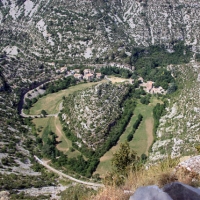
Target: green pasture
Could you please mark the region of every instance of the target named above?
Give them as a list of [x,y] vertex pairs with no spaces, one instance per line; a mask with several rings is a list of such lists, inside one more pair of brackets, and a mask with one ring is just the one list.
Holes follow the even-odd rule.
[[[84,83],[73,86],[68,88],[69,89],[62,90],[58,92],[49,94],[41,98],[34,104],[33,105],[30,109],[30,115],[37,115],[41,114],[41,111],[44,110],[49,114],[55,114],[59,112],[59,106],[62,101],[62,97],[64,96],[66,97],[70,94],[71,94],[76,91],[82,90],[97,84],[100,82],[90,82],[88,83]],[[100,81],[103,82],[105,82],[105,80]]]
[[133,125],[137,119],[138,114],[142,114],[143,115],[143,119],[139,127],[136,131],[134,135],[134,138],[129,143],[131,149],[135,151],[139,156],[144,153],[148,155],[148,150],[151,145],[153,141],[153,125],[154,121],[153,116],[153,110],[154,106],[158,103],[163,103],[155,97],[151,97],[151,103],[148,105],[143,105],[145,104],[138,103],[134,111],[134,114],[131,119],[125,131],[121,136],[116,146],[113,147],[100,158],[100,164],[99,164],[95,173],[101,174],[102,175],[111,170],[112,166],[111,165],[111,160],[113,156],[113,152],[114,154],[119,148],[121,143],[124,143],[127,139],[128,134],[131,132]]

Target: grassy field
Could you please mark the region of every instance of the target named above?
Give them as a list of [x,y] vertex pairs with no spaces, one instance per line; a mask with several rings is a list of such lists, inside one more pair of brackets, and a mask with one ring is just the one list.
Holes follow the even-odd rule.
[[153,110],[154,106],[158,103],[161,103],[161,101],[153,97],[150,104],[146,105],[139,103],[135,109],[134,114],[131,119],[125,131],[121,136],[116,146],[113,147],[101,157],[100,162],[95,173],[98,173],[102,175],[104,174],[112,168],[111,164],[111,160],[113,155],[119,148],[121,143],[124,143],[127,139],[128,134],[129,134],[132,129],[132,127],[137,118],[138,114],[142,114],[143,115],[143,119],[139,127],[135,132],[133,140],[129,142],[129,144],[132,150],[136,151],[138,155],[144,154],[142,153],[148,154],[148,150],[151,145],[153,141],[153,125],[154,121],[153,116]]
[[[36,115],[40,114],[42,110],[44,110],[49,114],[54,114],[59,112],[59,106],[62,100],[62,97],[65,96],[67,97],[70,93],[71,94],[76,91],[85,89],[99,83],[99,82],[92,82],[88,83],[80,84],[67,88],[69,89],[62,90],[56,93],[49,94],[41,98],[34,104],[33,105],[30,110],[30,115]],[[105,82],[107,80],[102,80],[101,82]]]
[[37,118],[33,119],[33,123],[36,125],[36,129],[40,128],[39,129],[42,131],[38,132],[40,136],[45,142],[47,138],[47,136],[43,133],[45,133],[45,129],[53,132],[58,136],[57,141],[61,142],[57,145],[57,147],[59,150],[64,152],[67,153],[68,157],[75,157],[81,153],[77,151],[71,152],[69,150],[71,146],[72,148],[72,143],[65,135],[62,130],[62,126],[61,125],[58,117],[49,117],[47,118]]

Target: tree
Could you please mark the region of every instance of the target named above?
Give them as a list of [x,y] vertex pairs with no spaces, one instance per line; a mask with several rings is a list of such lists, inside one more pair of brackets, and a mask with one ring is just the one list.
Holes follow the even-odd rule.
[[176,91],[177,90],[177,86],[174,82],[170,84],[168,88],[167,93],[170,94]]
[[124,142],[126,143],[121,143],[120,146],[119,150],[113,155],[112,164],[112,165],[116,171],[117,172],[122,174],[126,174],[128,167],[129,167],[133,164],[134,165],[138,162],[138,158],[136,154],[136,152],[130,150],[130,146],[129,146],[128,142]]
[[48,113],[44,110],[43,111],[42,109],[41,114],[44,118],[47,114]]
[[127,141],[130,142],[133,138],[133,134],[131,132],[127,137]]
[[48,144],[44,144],[43,148],[42,146],[42,151],[43,155],[47,156],[48,158],[52,153],[52,146]]
[[150,96],[148,94],[147,96],[141,97],[140,101],[143,105],[144,104],[148,105],[150,102]]

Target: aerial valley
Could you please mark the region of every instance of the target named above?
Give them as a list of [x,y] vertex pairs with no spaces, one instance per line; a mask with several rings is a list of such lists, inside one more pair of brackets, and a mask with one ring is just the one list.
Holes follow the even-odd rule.
[[[166,174],[174,169],[182,158],[199,155],[200,149],[200,24],[199,1],[175,0],[150,1],[146,0],[78,0],[74,1],[52,0],[1,0],[0,5],[0,162],[0,199],[63,199],[76,200],[95,199],[128,200],[138,187],[153,184],[163,187],[167,181]],[[173,179],[170,174],[170,181],[179,181],[194,186],[181,179],[185,176],[178,176]],[[200,186],[200,178],[194,183]]]

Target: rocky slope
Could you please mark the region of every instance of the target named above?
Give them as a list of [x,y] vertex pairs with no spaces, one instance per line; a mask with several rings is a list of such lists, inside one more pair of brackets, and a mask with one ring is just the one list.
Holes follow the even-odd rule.
[[198,79],[200,72],[200,67],[199,63],[191,63],[186,65],[180,66],[171,66],[174,71],[178,71],[179,74],[177,79],[179,86],[180,91],[174,95],[168,100],[169,104],[166,109],[166,113],[160,120],[160,124],[156,133],[157,139],[152,148],[152,152],[150,155],[150,160],[155,161],[163,158],[169,155],[173,157],[184,155],[190,155],[196,152],[195,146],[198,146],[200,141],[199,135],[200,127],[200,113],[199,115],[200,107],[200,89],[200,83]]
[[64,109],[62,116],[70,130],[79,138],[90,148],[95,149],[106,140],[107,135],[110,128],[115,125],[116,121],[120,116],[122,112],[121,104],[125,96],[129,91],[127,86],[122,84],[118,85],[114,85],[110,83],[102,83],[104,84],[99,84],[90,88],[86,90],[81,91],[70,96],[65,100],[63,105]]
[[[87,62],[88,59],[97,62],[102,62],[114,59],[130,62],[130,57],[133,46],[144,46],[160,44],[165,44],[168,50],[173,52],[173,44],[180,40],[184,40],[185,44],[192,45],[194,51],[199,51],[200,36],[199,23],[200,16],[199,12],[200,3],[196,0],[189,1],[185,0],[164,0],[160,1],[136,0],[112,0],[102,1],[104,0],[93,1],[80,0],[74,1],[65,1],[51,0],[47,1],[29,0],[25,1],[19,0],[2,0],[0,6],[1,6],[0,13],[0,32],[2,45],[0,50],[12,53],[28,55],[51,63],[52,61],[63,62]],[[9,51],[14,48],[18,48],[19,52]]]

